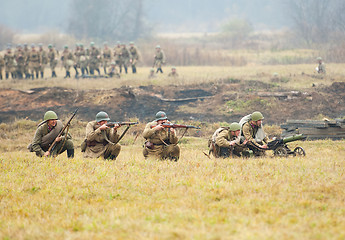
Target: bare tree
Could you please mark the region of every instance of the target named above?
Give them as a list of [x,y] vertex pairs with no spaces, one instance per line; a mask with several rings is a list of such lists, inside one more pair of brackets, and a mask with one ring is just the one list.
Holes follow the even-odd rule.
[[129,0],[125,1],[117,0],[100,0],[96,1],[92,0],[72,0],[72,15],[69,22],[69,31],[74,34],[78,38],[93,38],[105,40],[113,39],[120,40],[133,40],[144,35],[145,31],[145,27],[143,23],[143,0]]

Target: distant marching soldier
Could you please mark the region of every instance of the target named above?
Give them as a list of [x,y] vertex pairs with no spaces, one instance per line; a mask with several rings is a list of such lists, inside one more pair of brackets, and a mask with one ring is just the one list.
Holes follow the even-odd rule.
[[0,80],[4,79],[3,78],[2,72],[5,65],[5,62],[3,57],[2,56],[1,54],[0,56]]
[[74,62],[74,57],[72,53],[73,52],[70,52],[67,45],[64,46],[64,51],[63,51],[61,59],[64,67],[66,71],[66,74],[64,78],[71,77],[70,72],[70,68],[73,66]]
[[28,45],[27,43],[24,43],[23,47],[24,46],[23,50],[25,57],[24,55],[25,63],[24,70],[25,78],[27,79],[31,77],[30,73],[29,72],[29,68],[27,59],[30,52],[30,48],[29,50]]
[[41,42],[39,45],[39,52],[41,60],[40,71],[41,78],[44,78],[44,73],[45,67],[48,62],[48,58],[47,53],[43,48],[43,44]]
[[84,75],[89,73],[88,70],[88,58],[86,50],[84,48],[83,44],[80,44],[79,47],[80,47],[79,52],[79,60],[81,72],[82,76],[85,76]]
[[90,75],[94,75],[94,73],[95,69],[98,73],[99,76],[100,74],[99,66],[100,60],[100,51],[95,47],[95,43],[93,42],[90,43],[91,48],[89,54],[89,61]]
[[140,57],[138,49],[134,46],[134,42],[130,42],[130,46],[129,50],[130,54],[130,61],[132,68],[132,73],[135,74],[137,72],[136,67],[137,62],[139,61],[139,57]]
[[103,54],[102,52],[103,58],[103,62],[102,64],[103,66],[105,76],[107,73],[108,64],[111,63],[112,54],[111,50],[108,46],[108,44],[106,41],[104,44]]
[[35,75],[36,75],[36,79],[38,79],[40,69],[41,61],[40,55],[38,51],[36,51],[35,46],[35,44],[32,44],[31,46],[31,50],[28,55],[27,59],[28,65],[31,73],[31,77],[33,80]]
[[7,51],[4,56],[5,68],[5,72],[6,80],[7,78],[8,80],[10,73],[13,80],[15,77],[15,59],[11,49],[11,48],[10,44],[7,48]]
[[[127,48],[126,45],[127,44],[122,44],[122,48],[121,53],[122,51],[121,58],[122,60],[121,61],[124,68],[126,74],[128,73],[128,69],[130,58],[130,53]],[[121,69],[120,67],[120,71],[121,73]]]
[[156,73],[160,72],[163,73],[162,66],[164,63],[165,65],[165,55],[163,51],[163,49],[162,51],[160,45],[157,45],[156,48],[156,53],[154,57],[154,67],[156,67],[157,68]]
[[316,68],[318,73],[321,74],[326,74],[326,67],[321,57],[318,57],[317,59],[318,63],[318,67]]
[[18,43],[17,48],[14,54],[17,65],[16,68],[16,77],[20,79],[22,79],[24,75],[25,69],[25,64],[26,59],[25,58],[25,54],[23,50],[21,45],[19,44]]
[[47,55],[49,63],[50,68],[52,73],[52,78],[57,77],[55,70],[56,67],[58,62],[58,58],[56,50],[53,48],[52,44],[49,44],[48,47],[49,50]]
[[117,66],[118,66],[121,74],[122,71],[122,59],[121,57],[122,53],[122,49],[121,44],[118,40],[117,45],[114,49],[114,59]]

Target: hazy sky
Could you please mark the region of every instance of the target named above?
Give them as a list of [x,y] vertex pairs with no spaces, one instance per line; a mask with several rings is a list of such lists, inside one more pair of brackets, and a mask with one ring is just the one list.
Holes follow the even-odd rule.
[[[145,16],[147,21],[153,28],[157,32],[212,32],[219,31],[222,24],[228,20],[235,17],[249,20],[256,29],[275,29],[284,27],[290,25],[283,12],[283,8],[280,0],[144,0]],[[35,32],[43,32],[53,28],[62,31],[67,30],[68,21],[70,14],[70,5],[72,0],[0,0],[0,24],[5,25],[18,31],[26,33]]]

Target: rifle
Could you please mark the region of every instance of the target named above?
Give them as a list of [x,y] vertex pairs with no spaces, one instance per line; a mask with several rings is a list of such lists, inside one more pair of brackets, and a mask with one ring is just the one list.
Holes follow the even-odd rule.
[[[67,127],[66,136],[67,137],[68,130],[71,122],[72,120],[75,116],[79,108],[77,108],[73,113],[72,115],[66,124],[55,139],[53,143],[51,145],[48,150],[48,151],[50,155],[52,150],[53,151],[56,146],[57,142],[56,140],[57,138],[62,136],[62,135],[66,129]],[[63,146],[62,144],[62,146],[61,149]]]
[[115,145],[116,144],[123,138],[125,134],[133,124],[134,125],[138,124],[138,122],[109,122],[105,125],[112,128],[116,126],[114,125],[120,125],[118,126],[126,125],[127,127],[123,132],[119,138],[115,143],[111,143]]
[[106,127],[107,126],[112,128],[116,126],[115,125],[123,126],[124,125],[129,126],[138,124],[138,122],[110,122],[106,123]]
[[[181,128],[190,129],[188,128],[200,129],[200,127],[198,127],[190,125],[173,124],[171,124],[173,123],[162,123],[161,126],[163,126],[165,128]],[[151,128],[155,127],[157,126],[151,126]]]

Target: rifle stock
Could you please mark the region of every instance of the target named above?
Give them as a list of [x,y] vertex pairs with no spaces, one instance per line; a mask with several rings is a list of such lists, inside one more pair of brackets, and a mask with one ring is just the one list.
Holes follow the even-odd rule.
[[108,122],[106,125],[109,127],[114,127],[116,125],[122,126],[124,125],[128,126],[140,124],[137,122]]

